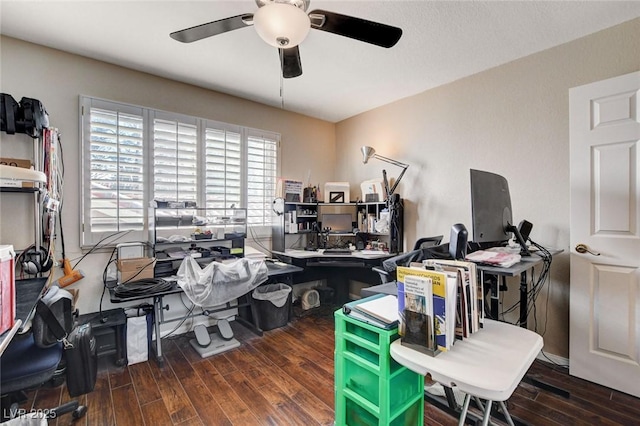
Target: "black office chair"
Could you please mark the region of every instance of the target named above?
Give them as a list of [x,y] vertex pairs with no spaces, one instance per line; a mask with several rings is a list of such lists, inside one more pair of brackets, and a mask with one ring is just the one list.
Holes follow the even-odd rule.
[[429,257],[425,256],[424,249],[436,250],[440,245],[444,235],[439,235],[437,236],[419,238],[416,242],[413,251],[400,254],[384,261],[382,267],[373,267],[372,270],[378,273],[382,284],[394,281],[396,280],[395,272],[397,265],[407,265],[412,262],[419,262]]
[[413,251],[414,250],[416,250],[440,245],[443,238],[443,235],[437,235],[439,236],[426,237],[418,239],[414,245]]
[[[16,336],[6,349],[0,360],[1,365],[0,374],[0,386],[2,393],[2,421],[7,420],[5,416],[15,415],[20,403],[27,399],[26,391],[38,388],[47,383],[57,386],[64,382],[63,376],[64,370],[59,368],[63,354],[62,342],[47,348],[39,348],[34,341],[33,333],[23,336]],[[56,418],[65,413],[71,413],[75,419],[82,417],[87,412],[87,407],[80,405],[78,401],[74,400],[60,406],[50,409],[45,413],[50,418]]]

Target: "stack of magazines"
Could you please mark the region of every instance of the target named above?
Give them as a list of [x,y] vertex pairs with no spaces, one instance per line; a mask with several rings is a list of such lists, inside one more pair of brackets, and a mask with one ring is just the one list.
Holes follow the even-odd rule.
[[397,297],[393,295],[378,294],[348,303],[343,306],[343,312],[347,315],[371,325],[385,329],[392,329],[397,327],[399,319]]

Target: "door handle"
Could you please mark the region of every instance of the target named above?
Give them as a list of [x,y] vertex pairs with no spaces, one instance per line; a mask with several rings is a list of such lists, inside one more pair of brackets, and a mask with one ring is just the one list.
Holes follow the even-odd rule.
[[578,253],[585,254],[583,253],[588,253],[595,256],[600,256],[600,253],[589,250],[588,246],[585,244],[584,244],[581,243],[576,245],[575,249]]

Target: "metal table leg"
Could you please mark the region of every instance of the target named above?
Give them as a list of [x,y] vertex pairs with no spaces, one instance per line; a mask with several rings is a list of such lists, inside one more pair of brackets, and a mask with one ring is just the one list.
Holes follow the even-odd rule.
[[163,310],[162,303],[163,295],[154,296],[154,326],[156,337],[156,345],[155,354],[157,362],[160,367],[163,367],[164,361],[162,354],[162,346],[160,330],[160,326],[163,320]]

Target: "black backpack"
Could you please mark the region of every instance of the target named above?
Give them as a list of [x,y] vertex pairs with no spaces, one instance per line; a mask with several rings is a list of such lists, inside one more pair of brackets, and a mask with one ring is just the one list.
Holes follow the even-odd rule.
[[49,126],[48,114],[41,101],[36,99],[23,97],[19,103],[9,94],[2,93],[0,96],[0,131],[4,131],[8,134],[26,134],[33,138],[39,138],[42,134],[42,130]]
[[24,133],[33,138],[39,138],[42,134],[42,130],[49,126],[48,114],[41,101],[36,99],[23,97],[20,102],[19,115],[16,121],[16,131],[19,133]]
[[4,131],[8,134],[16,134],[16,118],[19,114],[19,104],[10,94],[0,93],[0,131]]

